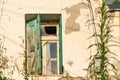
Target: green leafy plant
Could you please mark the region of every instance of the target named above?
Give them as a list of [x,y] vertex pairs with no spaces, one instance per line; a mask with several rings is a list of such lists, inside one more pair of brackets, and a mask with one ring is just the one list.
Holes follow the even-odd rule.
[[25,80],[28,80],[28,76],[27,63],[27,54],[28,53],[24,52],[24,59],[23,68],[22,75],[23,75]]
[[0,39],[0,80],[6,80],[8,79],[5,77],[3,72],[5,71],[3,70],[8,68],[8,59],[5,55],[5,54],[7,50],[4,46],[4,42],[3,44],[4,39]]
[[[11,57],[10,59],[6,56],[5,52],[6,54],[7,50],[4,46],[4,36],[3,39],[0,39],[0,80],[13,80],[12,77],[14,71],[16,66],[17,66],[17,64],[15,65],[12,59]],[[6,70],[9,69],[9,71],[5,72],[5,70]],[[14,64],[14,65],[10,65],[10,64]],[[8,64],[9,64],[9,65],[8,66]],[[5,75],[6,74],[8,75]]]
[[[91,17],[92,15],[92,22],[94,31],[92,32],[94,32],[92,36],[89,38],[93,38],[94,36],[95,41],[96,42],[88,47],[89,48],[90,48],[94,46],[96,47],[96,52],[94,56],[93,54],[90,58],[90,63],[88,68],[92,67],[93,65],[94,67],[93,73],[92,71],[90,74],[90,78],[94,79],[93,78],[100,80],[108,80],[110,76],[109,73],[111,70],[109,68],[110,65],[112,67],[112,71],[117,75],[116,73],[116,69],[117,70],[115,65],[109,61],[111,60],[110,54],[111,54],[115,55],[113,54],[115,53],[111,52],[110,47],[114,45],[112,44],[111,46],[111,42],[113,42],[113,38],[114,38],[112,34],[111,33],[112,31],[110,23],[110,19],[111,15],[110,17],[109,12],[106,6],[106,0],[102,0],[100,11],[101,15],[100,18],[99,25],[96,25],[95,22],[95,18],[94,18],[92,6],[90,0],[88,0],[90,9],[91,14],[92,13]],[[115,78],[119,80],[120,80],[118,77],[118,76]],[[115,57],[111,57],[114,58],[115,60]]]
[[[6,53],[7,50],[4,46],[4,38],[2,39],[0,39],[0,80],[13,80],[12,77],[9,77],[13,75],[13,73],[14,69],[12,69],[16,67],[15,66],[11,66],[7,64],[10,62],[12,64],[8,58],[5,53]],[[6,73],[5,71],[6,69],[10,69],[10,71]],[[8,75],[5,75],[6,74]]]

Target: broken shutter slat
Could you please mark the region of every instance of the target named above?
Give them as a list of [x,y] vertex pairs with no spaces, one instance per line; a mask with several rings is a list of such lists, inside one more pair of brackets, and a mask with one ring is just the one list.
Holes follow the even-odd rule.
[[59,73],[62,74],[63,72],[63,68],[62,63],[63,65],[62,58],[62,17],[60,17],[59,28],[59,71],[60,69]]

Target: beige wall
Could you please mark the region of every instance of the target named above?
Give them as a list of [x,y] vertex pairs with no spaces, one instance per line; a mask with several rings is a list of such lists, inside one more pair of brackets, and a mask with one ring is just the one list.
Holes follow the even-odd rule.
[[[7,52],[6,54],[10,59],[11,55],[13,57],[13,61],[16,62],[20,70],[22,70],[23,65],[23,54],[25,49],[25,42],[23,45],[21,37],[20,36],[25,40],[25,14],[30,13],[58,13],[62,14],[63,32],[63,64],[65,71],[66,71],[72,76],[80,76],[85,77],[87,74],[88,73],[84,70],[82,69],[86,69],[88,65],[88,63],[87,59],[89,58],[90,54],[90,50],[87,49],[88,45],[92,44],[91,43],[91,41],[86,39],[90,36],[91,32],[92,34],[91,28],[88,28],[86,22],[90,15],[89,14],[89,9],[76,9],[77,11],[78,12],[74,13],[76,11],[72,10],[67,12],[69,13],[66,13],[65,8],[69,8],[80,7],[79,5],[76,5],[82,1],[80,0],[50,0],[52,1],[44,0],[5,0],[5,3],[4,3],[2,16],[1,23],[0,33],[6,36],[5,41],[5,47],[7,48]],[[72,31],[68,33],[65,33],[66,28],[66,24],[67,18],[69,18],[71,14],[78,16],[75,19],[75,23],[80,24],[76,26],[78,27],[76,28],[81,28],[77,31]],[[17,74],[17,69],[13,76],[14,77],[18,80],[21,80],[21,75]],[[73,62],[73,63],[70,67],[69,62]],[[94,6],[98,6],[96,3]],[[74,26],[72,23],[71,25],[74,27]],[[117,21],[118,21],[117,17],[116,20]],[[116,33],[117,32],[113,33],[116,34]],[[119,34],[118,31],[117,34]],[[2,8],[1,6],[0,8]],[[19,76],[19,79],[18,78]]]

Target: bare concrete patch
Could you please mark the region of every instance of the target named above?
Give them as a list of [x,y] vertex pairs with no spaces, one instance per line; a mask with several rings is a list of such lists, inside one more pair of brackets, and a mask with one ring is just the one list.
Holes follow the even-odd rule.
[[65,12],[69,15],[71,15],[66,19],[65,28],[65,33],[67,34],[75,31],[79,31],[80,30],[80,26],[79,23],[76,22],[76,20],[80,15],[81,14],[80,9],[88,9],[88,7],[87,3],[86,3],[80,2],[82,3],[77,3],[79,4],[74,5],[69,8],[67,7],[63,9],[67,11]]

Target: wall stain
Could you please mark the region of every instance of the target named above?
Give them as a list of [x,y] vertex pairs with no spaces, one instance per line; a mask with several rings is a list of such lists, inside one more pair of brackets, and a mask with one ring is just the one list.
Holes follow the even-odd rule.
[[77,18],[81,15],[80,9],[88,9],[88,7],[87,3],[82,2],[80,3],[79,3],[70,7],[69,9],[68,7],[64,8],[64,9],[68,15],[71,15],[66,19],[65,28],[65,33],[68,34],[75,31],[79,31],[80,30],[80,26],[79,23],[75,22]]

